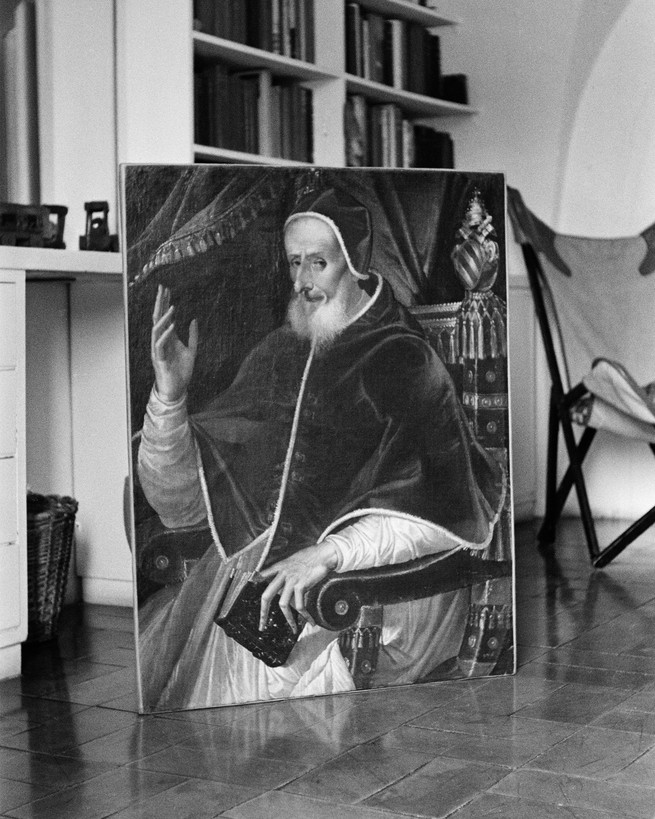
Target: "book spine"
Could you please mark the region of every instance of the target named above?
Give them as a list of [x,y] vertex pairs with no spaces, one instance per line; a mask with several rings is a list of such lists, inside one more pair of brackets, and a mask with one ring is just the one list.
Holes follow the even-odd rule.
[[382,140],[382,121],[381,106],[377,105],[370,106],[370,131],[371,165],[379,167],[383,165]]
[[303,61],[307,61],[306,22],[306,4],[305,0],[295,0],[296,14],[297,48],[297,58]]
[[376,82],[384,83],[384,18],[377,14],[369,13],[367,16],[368,21],[369,43],[369,79]]
[[270,93],[270,106],[271,114],[270,123],[271,157],[282,157],[281,136],[282,132],[281,123],[281,89],[280,84],[276,83],[271,86]]
[[426,91],[429,96],[436,98],[440,98],[442,94],[441,63],[441,42],[439,36],[430,34],[428,40],[427,78],[426,85]]
[[290,17],[290,8],[292,0],[281,0],[280,17],[281,43],[281,54],[285,56],[291,56],[291,40]]
[[392,28],[392,48],[394,56],[392,86],[398,89],[405,89],[407,86],[407,68],[408,60],[406,34],[406,25],[404,20],[394,20]]
[[365,97],[361,95],[348,95],[346,102],[345,119],[346,161],[347,166],[354,167],[366,166],[369,162],[368,108],[368,104]]
[[287,55],[295,59],[300,59],[300,40],[298,28],[297,9],[297,0],[288,0],[288,28],[289,50]]
[[282,0],[272,0],[271,5],[271,52],[278,54],[282,54],[281,18],[281,4]]
[[303,4],[305,9],[305,44],[306,48],[305,61],[312,63],[315,61],[315,12],[314,4],[315,0],[303,0]]
[[402,167],[407,168],[411,168],[415,166],[415,155],[414,128],[413,124],[410,120],[403,119],[402,126]]
[[362,39],[362,22],[361,11],[359,3],[348,3],[346,9],[346,72],[352,75],[359,76],[363,76],[362,51],[363,46]]
[[232,16],[231,17],[231,34],[230,39],[236,42],[245,44],[247,41],[247,15],[246,0],[232,0],[231,5]]
[[365,79],[371,79],[370,71],[371,63],[371,44],[369,20],[367,15],[362,15],[361,20],[361,41],[362,45],[361,50],[361,70],[360,75]]
[[273,153],[272,136],[272,119],[271,102],[272,76],[269,70],[263,70],[259,72],[258,99],[258,130],[259,152],[264,156],[270,157],[275,155]]

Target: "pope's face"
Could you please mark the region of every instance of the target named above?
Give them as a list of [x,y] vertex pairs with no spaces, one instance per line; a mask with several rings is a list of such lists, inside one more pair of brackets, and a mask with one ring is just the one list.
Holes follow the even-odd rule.
[[284,236],[284,244],[295,294],[304,300],[307,310],[325,305],[335,298],[341,300],[346,311],[360,299],[361,291],[355,278],[349,272],[346,261],[334,232],[329,225],[319,219],[311,217],[301,217],[289,223]]

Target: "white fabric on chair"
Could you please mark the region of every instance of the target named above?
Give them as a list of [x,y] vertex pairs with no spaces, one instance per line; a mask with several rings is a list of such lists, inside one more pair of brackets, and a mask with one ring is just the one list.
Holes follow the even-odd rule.
[[655,443],[655,382],[641,388],[623,366],[607,359],[597,359],[588,375],[584,377],[583,382],[592,395],[591,411],[586,420],[586,425],[599,429],[605,429],[627,437]]

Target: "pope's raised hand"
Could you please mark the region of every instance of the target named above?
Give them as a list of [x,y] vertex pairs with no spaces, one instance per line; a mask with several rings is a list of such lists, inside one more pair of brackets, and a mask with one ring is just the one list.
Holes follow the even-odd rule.
[[159,285],[152,317],[151,346],[151,357],[154,370],[157,393],[162,400],[169,403],[174,403],[184,395],[192,377],[198,345],[198,328],[196,318],[189,324],[188,345],[184,344],[178,336],[175,323],[175,310],[170,300],[170,290]]

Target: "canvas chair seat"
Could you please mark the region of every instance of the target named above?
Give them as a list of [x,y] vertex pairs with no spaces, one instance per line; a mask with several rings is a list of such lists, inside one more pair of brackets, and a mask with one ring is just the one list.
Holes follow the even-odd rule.
[[[655,505],[603,550],[599,546],[582,467],[597,430],[607,430],[627,439],[645,442],[655,455],[655,335],[652,331],[652,309],[655,302],[655,224],[635,236],[604,239],[558,234],[529,211],[518,191],[508,187],[508,210],[517,241],[521,244],[551,380],[545,515],[538,537],[543,549],[555,541],[556,526],[571,488],[576,489],[590,557],[595,567],[605,566],[655,522]],[[558,481],[558,441],[561,433],[569,460],[564,476]],[[584,426],[584,432],[576,439],[571,424]]]
[[621,364],[601,358],[595,361],[590,372],[582,379],[590,394],[582,398],[571,410],[571,417],[576,423],[598,429],[607,430],[621,436],[641,441],[655,442],[655,381],[641,388]]

